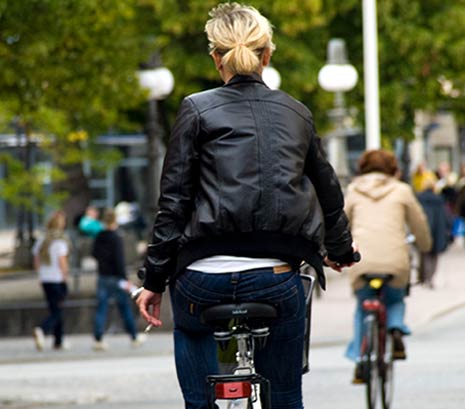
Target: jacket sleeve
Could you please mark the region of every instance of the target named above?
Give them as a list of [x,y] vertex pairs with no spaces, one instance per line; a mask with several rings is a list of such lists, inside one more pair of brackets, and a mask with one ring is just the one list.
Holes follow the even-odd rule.
[[432,239],[429,226],[428,221],[421,205],[415,196],[410,186],[406,185],[405,187],[406,191],[406,220],[411,232],[416,237],[416,245],[420,251],[425,252],[429,251],[432,246]]
[[351,252],[352,238],[348,225],[348,220],[344,211],[344,200],[343,193],[336,175],[332,167],[326,158],[325,153],[321,145],[321,140],[317,134],[312,121],[311,124],[311,138],[306,160],[305,170],[315,188],[324,215],[325,229],[325,237],[324,244],[327,251],[329,259],[334,260],[341,256]]
[[178,248],[178,244],[191,213],[198,179],[198,155],[197,138],[199,130],[199,117],[198,112],[190,98],[185,98],[182,103],[172,130],[162,172],[158,209],[153,228],[151,244],[148,245],[146,258],[144,264],[146,271],[144,288],[160,293],[164,291],[167,279],[174,273]]

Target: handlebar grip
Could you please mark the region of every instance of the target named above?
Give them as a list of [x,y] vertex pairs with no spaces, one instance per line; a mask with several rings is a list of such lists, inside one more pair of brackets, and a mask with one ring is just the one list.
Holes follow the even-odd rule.
[[140,267],[137,272],[137,277],[142,281],[146,280],[145,279],[146,273],[146,268],[144,267]]
[[340,264],[350,264],[354,262],[359,262],[361,259],[361,254],[357,251],[353,252],[347,253],[339,257],[337,257],[333,260],[331,261],[334,261]]

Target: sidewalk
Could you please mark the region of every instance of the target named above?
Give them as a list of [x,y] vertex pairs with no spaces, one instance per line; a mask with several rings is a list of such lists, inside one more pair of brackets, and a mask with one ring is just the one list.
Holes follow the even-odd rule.
[[[440,258],[437,274],[436,285],[434,290],[416,286],[412,287],[410,295],[407,299],[407,323],[413,331],[413,335],[421,333],[421,329],[427,326],[429,322],[465,305],[465,273],[464,269],[465,251],[464,246],[454,245]],[[351,336],[354,299],[351,294],[347,274],[340,275],[335,272],[327,271],[328,278],[327,289],[320,298],[315,298],[313,302],[311,339],[313,347],[347,343]],[[69,351],[58,352],[48,351],[39,354],[35,351],[31,338],[27,337],[14,338],[10,337],[0,338],[0,363],[48,358],[61,359],[60,357],[92,357],[96,353],[91,350],[92,338],[90,333],[82,335],[68,335],[68,339],[73,348]],[[117,354],[170,354],[172,350],[171,332],[155,330],[150,335],[148,344],[137,350],[131,351],[126,334],[108,335],[108,342],[115,345],[107,355]],[[43,299],[35,275],[21,274],[17,277],[0,277],[0,302],[15,301],[19,299]],[[81,291],[94,294],[95,276],[90,274],[82,277],[80,285]]]
[[[438,269],[436,273],[435,287],[433,290],[417,285],[412,286],[410,296],[406,298],[407,309],[406,314],[406,323],[412,330],[413,336],[430,322],[458,308],[465,306],[465,247],[455,242],[439,259]],[[312,319],[312,345],[348,342],[352,335],[352,323],[355,300],[351,293],[347,274],[340,275],[332,271],[327,271],[328,280],[327,289],[320,299],[314,299]]]

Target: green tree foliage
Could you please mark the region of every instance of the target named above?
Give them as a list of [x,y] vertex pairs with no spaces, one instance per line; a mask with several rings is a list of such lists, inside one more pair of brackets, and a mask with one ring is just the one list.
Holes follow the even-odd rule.
[[[465,29],[462,23],[465,17],[465,0],[410,0],[378,0],[378,26],[382,136],[387,141],[399,137],[412,138],[413,116],[416,109],[434,110],[448,108],[462,115],[465,95],[463,63],[465,47]],[[333,95],[320,89],[317,83],[318,70],[325,64],[327,43],[331,38],[338,37],[346,40],[350,61],[358,70],[360,79],[356,88],[347,95],[347,102],[358,107],[360,114],[363,114],[363,45],[362,0],[254,0],[247,2],[257,8],[272,21],[275,28],[275,41],[278,47],[271,61],[281,74],[283,79],[281,88],[301,100],[313,110],[318,126],[322,131],[328,125],[325,112],[333,106]],[[173,70],[176,80],[175,96],[171,100],[173,110],[183,95],[221,83],[208,55],[206,38],[203,29],[209,10],[218,3],[214,0],[145,0],[144,4],[154,12],[146,14],[146,19],[154,29],[157,46],[161,50],[164,63]],[[454,93],[446,95],[440,82],[441,78],[452,82]],[[363,124],[363,115],[359,115],[359,121]]]
[[[29,171],[25,171],[24,163],[7,154],[0,154],[0,163],[8,167],[10,178],[0,180],[0,189],[3,198],[16,206],[25,208],[29,211],[37,212],[41,212],[45,205],[58,206],[64,198],[64,192],[59,193],[47,194],[42,187],[47,179],[61,180],[64,176],[59,169],[50,169],[38,164],[34,165]],[[10,182],[14,179],[14,183]],[[31,196],[34,198],[32,201]]]
[[[40,137],[43,141],[41,148],[49,153],[55,165],[66,171],[75,164],[96,156],[94,151],[84,147],[92,145],[92,137],[113,127],[128,130],[131,126],[124,112],[140,104],[142,96],[135,75],[139,62],[145,58],[149,45],[146,39],[140,35],[135,18],[136,1],[131,0],[0,0],[0,114],[1,128],[6,130],[12,118],[16,118],[28,140],[33,135]],[[12,200],[8,184],[17,184],[18,172],[9,172],[0,192],[5,199]],[[23,190],[30,186],[30,198],[36,197],[36,185],[40,185],[40,175],[30,169],[28,177],[32,182],[25,185]],[[62,179],[61,186],[69,187]]]
[[[465,48],[465,27],[460,23],[465,17],[465,0],[412,0],[407,2],[402,0],[378,0],[378,37],[382,135],[387,140],[398,137],[412,138],[414,111],[418,109],[433,111],[440,109],[450,109],[463,118],[463,108],[465,100],[465,89],[463,63]],[[345,38],[348,44],[350,59],[362,76],[355,94],[361,110],[363,106],[363,51],[361,1],[355,0],[340,2],[334,0],[325,2],[324,13],[328,19],[328,31],[330,35]],[[455,92],[445,93],[442,84],[443,80],[450,81]]]
[[[188,94],[213,86],[221,85],[221,81],[208,52],[208,44],[204,30],[205,23],[208,18],[208,11],[219,2],[215,0],[144,0],[144,4],[154,12],[145,14],[145,24],[153,27],[157,46],[161,52],[164,64],[172,70],[176,79],[176,85],[173,97],[170,101],[172,109],[179,103],[179,99]],[[272,62],[282,75],[282,89],[311,104],[316,94],[322,96],[317,84],[318,69],[324,64],[326,41],[320,37],[319,33],[324,22],[321,0],[256,0],[247,2],[258,9],[271,20],[275,28],[275,41],[277,45],[277,51],[273,57]],[[330,95],[327,102],[331,101]]]

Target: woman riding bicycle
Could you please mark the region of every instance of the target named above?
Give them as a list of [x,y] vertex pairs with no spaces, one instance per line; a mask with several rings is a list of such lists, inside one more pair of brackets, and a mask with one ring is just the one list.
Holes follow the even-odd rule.
[[[359,175],[348,187],[345,209],[350,222],[352,233],[363,254],[361,262],[351,268],[349,272],[352,287],[357,298],[357,302],[354,321],[354,337],[347,350],[346,356],[355,361],[359,359],[362,334],[363,313],[362,304],[365,299],[373,297],[375,293],[362,278],[363,274],[387,273],[393,275],[393,279],[387,284],[383,294],[387,309],[387,328],[393,334],[394,350],[394,358],[405,359],[405,348],[401,337],[410,333],[410,329],[404,324],[405,304],[404,299],[409,281],[410,270],[409,251],[406,236],[411,232],[416,238],[416,244],[421,251],[428,251],[431,246],[431,238],[426,217],[410,186],[396,179],[398,168],[396,158],[392,153],[382,150],[371,150],[364,153],[359,161]],[[360,371],[356,369],[354,383],[362,383]]]
[[305,307],[303,288],[297,271],[303,259],[314,266],[319,274],[320,283],[324,285],[322,259],[338,270],[345,264],[335,264],[352,251],[352,239],[343,209],[343,197],[338,181],[322,150],[309,110],[284,92],[269,89],[261,79],[262,70],[269,62],[274,48],[271,25],[255,8],[228,2],[213,9],[205,28],[209,41],[210,53],[225,85],[221,87],[187,96],[183,101],[172,132],[163,170],[159,206],[145,263],[146,275],[143,291],[137,301],[142,315],[151,325],[160,326],[160,302],[168,279],[174,318],[175,356],[178,378],[187,408],[207,408],[206,375],[218,373],[216,347],[211,328],[201,323],[199,316],[206,307],[226,302],[264,301],[278,306],[279,318],[271,325],[266,347],[255,354],[256,371],[271,381],[272,408],[302,409],[301,386]]

